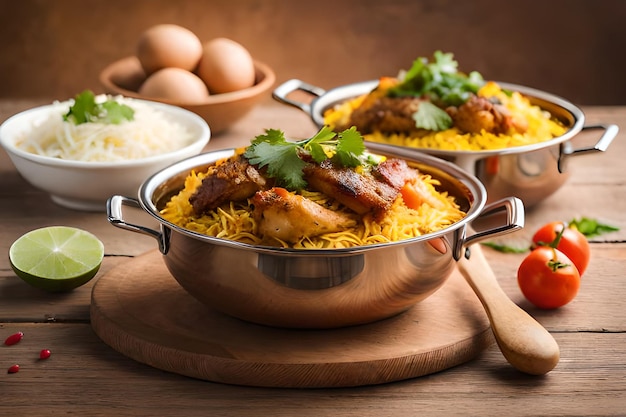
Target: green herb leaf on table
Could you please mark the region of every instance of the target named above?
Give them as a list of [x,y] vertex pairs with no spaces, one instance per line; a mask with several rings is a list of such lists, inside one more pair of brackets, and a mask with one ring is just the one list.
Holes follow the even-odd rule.
[[86,90],[75,97],[74,103],[63,117],[64,121],[71,122],[77,125],[89,123],[119,124],[125,121],[132,121],[134,118],[134,111],[131,107],[113,100],[109,99],[101,103],[96,102],[94,93],[88,90]]
[[591,237],[598,236],[602,234],[619,231],[619,228],[610,225],[599,223],[597,220],[584,217],[578,219],[572,219],[568,224],[575,226],[581,233],[587,237]]
[[[587,238],[601,235],[602,234],[614,232],[621,230],[617,227],[601,223],[594,219],[583,217],[578,219],[573,219],[567,223],[568,225],[575,228],[583,234]],[[531,248],[532,242],[525,242],[520,244],[520,242],[508,241],[505,243],[491,241],[489,242],[482,242],[481,244],[489,247],[497,251],[505,253],[523,253],[528,252]]]
[[529,251],[529,246],[521,247],[523,246],[516,246],[504,244],[493,242],[483,242],[482,245],[489,247],[497,251],[505,253],[525,253]]

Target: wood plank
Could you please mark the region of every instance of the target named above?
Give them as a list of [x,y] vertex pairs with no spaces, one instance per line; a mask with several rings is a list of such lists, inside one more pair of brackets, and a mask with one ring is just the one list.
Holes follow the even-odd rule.
[[[15,172],[0,174],[0,219],[2,219],[2,237],[0,241],[0,252],[8,252],[10,245],[22,235],[29,231],[37,228],[55,225],[61,225],[77,227],[90,231],[103,241],[106,255],[114,255],[134,256],[157,247],[157,242],[153,238],[137,234],[133,234],[115,227],[108,222],[104,208],[102,212],[81,212],[59,206],[52,202],[47,194],[36,189],[28,184]],[[129,221],[135,221],[149,227],[158,227],[158,223],[147,214],[130,207],[125,213]],[[0,265],[4,266],[4,260],[0,260]]]
[[[626,244],[592,244],[592,256],[588,270],[584,277],[581,289],[575,300],[558,310],[541,310],[534,307],[525,300],[517,285],[516,276],[517,267],[525,255],[500,253],[487,248],[483,250],[499,281],[500,285],[512,300],[527,311],[548,329],[552,331],[575,331],[579,330],[615,332],[626,331],[626,316],[614,313],[622,310],[623,295],[626,290],[626,282],[623,278],[623,272],[626,268]],[[106,256],[99,273],[90,283],[67,294],[50,294],[31,287],[16,277],[2,259],[0,271],[0,292],[3,296],[3,301],[0,305],[0,321],[36,322],[55,321],[80,321],[85,322],[88,318],[91,290],[96,281],[108,271],[122,264],[130,261],[133,257],[117,256]]]
[[[624,408],[623,394],[626,390],[626,333],[556,332],[555,337],[561,348],[564,358],[555,369],[544,377],[534,377],[521,374],[507,364],[495,346],[488,349],[479,358],[440,373],[394,383],[353,388],[308,390],[243,387],[208,382],[161,371],[126,358],[101,342],[87,324],[5,324],[0,327],[0,337],[19,330],[25,333],[23,341],[9,348],[2,347],[1,365],[21,364],[20,373],[10,375],[0,372],[3,399],[0,411],[22,416],[47,416],[68,413],[93,416],[128,415],[138,416],[175,415],[198,416],[202,415],[229,416],[269,415],[276,416],[405,416],[471,415],[490,416],[512,415],[571,416],[623,416]],[[49,360],[37,361],[38,351],[43,348],[49,348],[53,353]]]

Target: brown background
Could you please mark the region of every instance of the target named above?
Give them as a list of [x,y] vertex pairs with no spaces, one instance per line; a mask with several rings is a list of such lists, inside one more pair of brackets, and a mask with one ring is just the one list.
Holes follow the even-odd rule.
[[325,0],[309,1],[275,0],[26,0],[0,0],[0,97],[46,97],[64,99],[88,88],[99,91],[98,73],[108,63],[134,53],[136,40],[146,28],[159,23],[175,23],[191,29],[203,40],[224,36],[242,43],[256,59],[266,62],[276,70],[277,84],[290,78],[298,78],[324,88],[398,73],[399,69],[408,68],[415,58],[440,50],[454,52],[462,70],[478,70],[487,78],[527,85],[561,95],[578,104],[623,104],[626,91],[625,43],[626,0],[517,0],[511,1],[479,0]]

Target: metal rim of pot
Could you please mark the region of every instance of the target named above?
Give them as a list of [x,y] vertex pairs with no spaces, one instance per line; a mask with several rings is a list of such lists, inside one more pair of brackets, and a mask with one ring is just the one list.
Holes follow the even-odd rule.
[[[235,149],[226,149],[202,154],[182,160],[154,174],[144,181],[138,191],[138,199],[125,196],[112,196],[107,202],[107,218],[112,225],[127,230],[150,236],[157,240],[160,252],[167,255],[171,233],[176,232],[208,243],[281,256],[301,256],[305,251],[312,256],[344,256],[385,247],[406,245],[438,237],[453,231],[457,232],[456,242],[453,242],[454,258],[458,260],[464,247],[487,238],[511,232],[522,228],[524,223],[524,205],[519,199],[512,197],[486,205],[486,191],[483,185],[476,177],[464,171],[454,164],[429,155],[414,155],[400,149],[395,149],[387,153],[394,156],[405,157],[429,167],[449,176],[467,190],[473,201],[463,219],[441,230],[413,238],[387,243],[336,249],[296,249],[254,245],[209,236],[183,228],[164,219],[160,214],[158,204],[165,198],[180,190],[174,189],[167,184],[174,179],[183,180],[192,169],[200,169],[220,159],[234,155]],[[478,218],[491,216],[503,212],[506,217],[505,223],[475,233],[467,237],[465,226]],[[160,230],[125,221],[123,206],[138,208],[147,213],[160,224]]]

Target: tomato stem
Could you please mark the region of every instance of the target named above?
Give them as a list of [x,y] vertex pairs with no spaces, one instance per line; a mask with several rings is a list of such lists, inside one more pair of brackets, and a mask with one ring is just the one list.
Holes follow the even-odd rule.
[[567,226],[566,222],[562,222],[562,228],[551,242],[548,242],[540,241],[536,243],[536,246],[545,246],[550,247],[554,249],[558,247],[559,244]]
[[562,228],[557,234],[555,238],[550,245],[553,248],[557,248],[564,233],[567,226],[565,222],[561,223],[563,227]]
[[[555,272],[559,269],[564,268],[568,266],[570,266],[570,264],[564,263],[558,260],[557,250],[556,247],[554,247],[550,246],[550,247],[552,251],[552,258],[548,261],[547,266],[552,270],[550,271]],[[559,234],[562,235],[562,232]]]
[[556,259],[550,259],[552,260],[548,261],[548,267],[552,270],[550,271],[555,272],[559,269],[569,266],[569,264],[563,263]]

